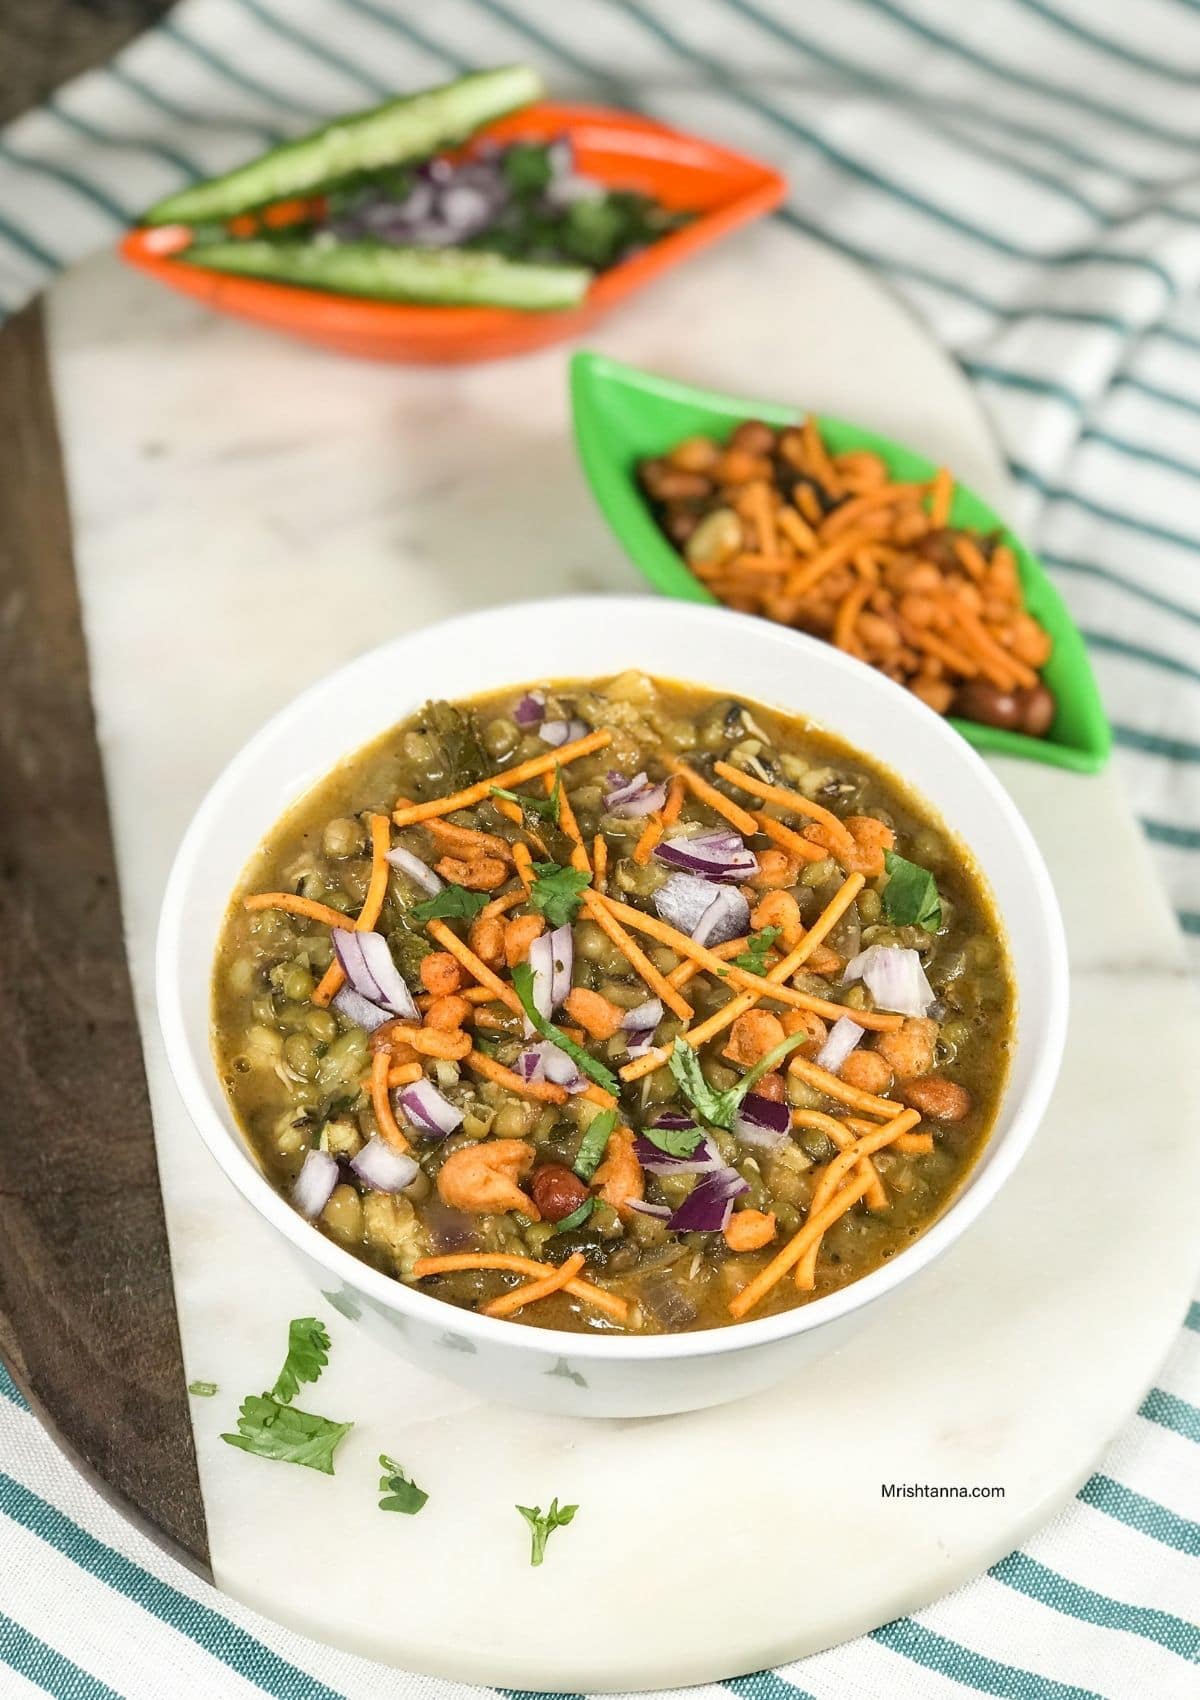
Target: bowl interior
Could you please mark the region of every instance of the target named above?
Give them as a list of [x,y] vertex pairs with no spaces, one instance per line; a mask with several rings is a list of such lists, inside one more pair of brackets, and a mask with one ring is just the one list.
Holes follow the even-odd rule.
[[132,230],[121,243],[121,257],[169,287],[203,301],[208,306],[338,350],[374,358],[454,363],[524,352],[581,332],[605,311],[687,257],[779,203],[787,185],[770,166],[640,116],[606,109],[546,102],[513,113],[480,131],[464,152],[484,141],[539,140],[569,134],[582,170],[611,187],[639,190],[674,208],[695,208],[699,216],[688,225],[599,276],[581,306],[570,311],[531,313],[493,307],[434,307],[375,301],[205,270],[164,253],[162,230]]
[[[578,353],[571,362],[571,394],[580,459],[598,504],[632,560],[656,588],[668,595],[711,604],[716,600],[688,568],[682,556],[661,531],[637,482],[636,465],[641,458],[663,453],[685,436],[702,433],[724,439],[743,418],[758,417],[773,425],[788,425],[803,415],[801,409],[692,388],[592,354]],[[1080,772],[1099,772],[1111,752],[1111,734],[1083,639],[1060,595],[1035,556],[982,499],[958,483],[951,512],[952,522],[987,532],[1000,531],[1015,553],[1027,607],[1053,637],[1054,650],[1043,674],[1059,705],[1049,737],[1041,739],[956,718],[951,723],[977,748],[1058,765]],[[878,454],[899,480],[926,480],[936,468],[924,457],[891,439],[839,419],[817,415],[823,434],[835,452],[864,448]]]
[[[629,1356],[698,1355],[797,1332],[857,1307],[930,1260],[980,1210],[1018,1160],[1044,1108],[1058,1065],[1065,1029],[1066,971],[1061,919],[1039,851],[1012,804],[978,757],[917,699],[825,644],[745,616],[640,597],[564,599],[466,615],[373,650],[313,687],[272,720],[229,765],[199,810],[180,850],[164,901],[158,953],[159,1009],[169,1061],[196,1125],[230,1177],[270,1221],[350,1283],[396,1310],[439,1304],[368,1268],[312,1230],[263,1178],[231,1115],[209,1049],[210,978],[215,944],[229,897],[250,855],[284,810],[336,764],[433,696],[460,697],[549,677],[609,676],[627,667],[700,683],[801,714],[833,730],[904,777],[971,848],[1007,926],[1019,992],[1016,1041],[1010,1079],[992,1139],[958,1201],[909,1251],[857,1283],[797,1311],[719,1331],[648,1341],[549,1335],[579,1349]],[[547,1341],[548,1332],[459,1314],[456,1327]]]

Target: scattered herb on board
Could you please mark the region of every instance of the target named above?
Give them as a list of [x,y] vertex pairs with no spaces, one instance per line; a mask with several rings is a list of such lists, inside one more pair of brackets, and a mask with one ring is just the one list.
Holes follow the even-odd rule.
[[416,1485],[396,1461],[386,1455],[379,1455],[379,1462],[383,1472],[379,1485],[379,1491],[382,1496],[379,1502],[379,1509],[409,1515],[416,1515],[428,1501],[428,1494]]
[[327,1363],[330,1341],[326,1329],[316,1318],[295,1318],[289,1326],[288,1347],[284,1364],[270,1392],[246,1397],[240,1408],[237,1434],[224,1433],[220,1438],[234,1447],[271,1460],[291,1462],[332,1475],[334,1451],[353,1423],[338,1423],[317,1414],[299,1410],[290,1403],[303,1383],[316,1381]]
[[302,1384],[316,1382],[328,1361],[330,1339],[324,1325],[315,1317],[293,1319],[289,1326],[287,1355],[269,1396],[283,1404],[290,1403]]
[[531,1566],[542,1565],[549,1536],[555,1529],[570,1524],[578,1509],[577,1505],[559,1507],[557,1498],[553,1498],[547,1512],[543,1513],[540,1507],[515,1506],[531,1529]]
[[214,1381],[196,1380],[188,1384],[187,1390],[190,1395],[201,1397],[211,1397],[216,1395],[219,1390],[218,1385]]
[[228,1444],[266,1459],[289,1462],[333,1475],[333,1453],[353,1423],[338,1423],[318,1415],[306,1412],[265,1394],[247,1396],[240,1409],[237,1434],[224,1434],[220,1437]]
[[935,880],[928,870],[889,850],[884,852],[885,868],[889,877],[883,892],[883,908],[888,919],[899,925],[917,925],[934,934],[941,924],[942,910]]
[[616,1124],[617,1114],[616,1110],[605,1110],[597,1113],[588,1124],[582,1136],[573,1170],[582,1180],[590,1182],[604,1157],[609,1140]]
[[512,982],[529,1022],[544,1037],[552,1042],[572,1058],[579,1070],[614,1096],[619,1095],[619,1083],[611,1072],[592,1057],[590,1053],[543,1016],[533,1002],[533,971],[528,962],[519,962],[512,968]]
[[769,952],[781,929],[775,926],[767,926],[750,937],[748,941],[748,949],[733,959],[735,965],[746,971],[762,976],[767,972]]
[[[669,1058],[669,1067],[684,1095],[703,1119],[715,1126],[731,1128],[738,1106],[757,1081],[770,1072],[793,1050],[806,1041],[808,1035],[803,1030],[788,1037],[764,1056],[732,1087],[718,1092],[704,1077],[700,1061],[694,1049],[686,1043],[676,1043]],[[646,1129],[646,1133],[663,1134],[663,1129]],[[686,1151],[672,1154],[688,1154],[695,1144]]]
[[536,878],[529,895],[531,906],[544,915],[551,929],[570,923],[575,919],[581,904],[581,893],[590,883],[591,875],[586,871],[552,862],[536,862],[531,865]]
[[489,900],[488,893],[471,891],[461,886],[452,884],[446,886],[432,898],[413,907],[410,912],[413,919],[422,924],[434,919],[473,919]]

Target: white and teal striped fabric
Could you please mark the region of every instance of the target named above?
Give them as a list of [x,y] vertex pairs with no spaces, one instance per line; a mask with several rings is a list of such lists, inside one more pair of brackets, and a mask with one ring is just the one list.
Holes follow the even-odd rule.
[[[436,0],[186,0],[161,27],[0,134],[0,307],[12,312],[65,264],[106,241],[149,200],[344,109],[478,65],[529,58],[563,96],[602,97],[705,132],[786,165],[792,183],[783,219],[863,261],[898,289],[975,381],[1005,446],[1021,500],[1014,518],[1039,549],[1089,638],[1116,731],[1119,763],[1185,931],[1200,945],[1200,2],[1191,0],[689,0]],[[1031,1700],[1196,1700],[1200,1681],[1200,1304],[1194,1305],[1157,1385],[1076,1502],[1028,1545],[961,1592],[857,1642],[796,1665],[723,1685],[746,1700],[950,1700],[975,1693]],[[162,1700],[165,1695],[296,1700],[453,1700],[452,1686],[393,1672],[317,1646],[231,1605],[133,1531],[57,1454],[8,1382],[0,1378],[0,1695],[85,1700]]]

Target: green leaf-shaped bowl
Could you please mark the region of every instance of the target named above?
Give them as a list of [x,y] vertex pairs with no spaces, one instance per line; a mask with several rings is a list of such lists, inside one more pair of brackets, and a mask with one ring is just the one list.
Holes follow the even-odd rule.
[[[576,440],[584,470],[602,512],[635,565],[656,589],[670,596],[701,602],[716,602],[660,528],[635,479],[638,460],[663,454],[686,436],[705,433],[724,440],[743,419],[756,418],[780,426],[804,417],[801,409],[696,389],[590,353],[578,353],[571,361],[570,382]],[[959,483],[955,492],[950,521],[985,532],[999,531],[1016,555],[1027,608],[1053,638],[1053,654],[1042,674],[1058,704],[1050,734],[1041,739],[955,717],[951,722],[977,749],[1021,757],[1085,773],[1098,773],[1109,759],[1111,735],[1083,638],[1042,565],[981,498]],[[834,453],[864,448],[880,455],[897,481],[921,481],[933,476],[932,462],[894,440],[826,415],[816,415],[822,434]]]

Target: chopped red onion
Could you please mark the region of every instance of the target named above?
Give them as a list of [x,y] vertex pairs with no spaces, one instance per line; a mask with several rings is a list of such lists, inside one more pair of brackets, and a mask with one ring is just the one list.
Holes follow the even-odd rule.
[[313,1148],[307,1154],[292,1189],[292,1201],[297,1210],[311,1221],[321,1214],[338,1182],[339,1170],[337,1160],[328,1152]]
[[585,1090],[588,1083],[568,1054],[549,1041],[526,1047],[516,1058],[515,1071],[528,1081],[546,1080],[563,1087],[572,1094]]
[[372,1032],[391,1018],[387,1012],[358,993],[347,984],[338,990],[331,1001],[333,1007],[350,1021],[368,1032]]
[[692,938],[701,945],[712,948],[746,933],[750,924],[750,910],[748,901],[740,891],[728,886],[717,887],[710,904],[692,930]]
[[535,690],[524,694],[513,709],[512,717],[515,723],[523,729],[529,729],[541,723],[545,716],[545,691]]
[[564,924],[549,934],[553,957],[553,971],[552,994],[555,1009],[563,1003],[571,991],[574,960],[574,944],[572,928],[569,924]]
[[362,997],[395,1015],[417,1022],[420,1018],[411,994],[393,960],[385,938],[379,933],[336,928],[331,931],[334,950],[352,989]]
[[628,781],[623,780],[617,787],[608,791],[604,799],[605,810],[612,814],[628,818],[645,816],[662,808],[666,801],[666,786],[662,783],[651,783],[644,770]]
[[539,735],[544,742],[556,748],[586,736],[589,729],[583,721],[576,718],[566,720],[560,719],[543,721]]
[[463,1112],[441,1094],[431,1081],[421,1079],[401,1089],[397,1095],[397,1101],[404,1114],[416,1131],[426,1136],[441,1137],[454,1131],[464,1120]]
[[423,860],[407,849],[398,845],[386,853],[386,861],[404,873],[429,895],[436,895],[443,887],[443,881]]
[[661,999],[653,998],[625,1012],[620,1023],[622,1030],[636,1032],[644,1030],[653,1031],[663,1018],[664,1008]]
[[676,873],[654,895],[655,907],[662,918],[700,943],[710,948],[742,935],[749,926],[749,904],[740,892],[728,886],[714,886],[711,881],[692,874]]
[[656,911],[663,920],[690,936],[713,901],[715,891],[709,882],[694,875],[679,873],[671,876],[654,894],[653,900]]
[[[554,1012],[570,993],[573,969],[574,947],[571,926],[564,925],[535,939],[529,949],[528,959],[533,975],[532,998],[535,1007],[545,1020],[550,1020]],[[527,1030],[532,1031],[532,1024],[526,1022]]]
[[911,1016],[923,1016],[936,1000],[916,950],[891,946],[873,945],[852,958],[843,972],[842,983],[861,979],[871,993],[878,1008]]
[[638,1213],[651,1217],[666,1220],[671,1216],[671,1210],[669,1206],[662,1204],[657,1204],[643,1200],[628,1199],[626,1203],[626,1207]]
[[735,1118],[732,1131],[743,1143],[765,1150],[776,1149],[785,1141],[790,1131],[791,1119],[790,1108],[786,1102],[779,1102],[751,1092],[742,1101]]
[[383,1005],[396,1015],[419,1023],[420,1016],[412,995],[393,959],[386,939],[380,932],[364,931],[355,935],[360,942],[363,960],[368,971],[381,991]]
[[372,1191],[391,1193],[400,1192],[415,1180],[419,1172],[419,1164],[408,1154],[397,1151],[378,1135],[374,1135],[350,1161],[350,1167],[361,1181]]
[[844,1062],[864,1037],[865,1030],[848,1016],[842,1016],[837,1019],[830,1030],[826,1039],[814,1058],[816,1065],[836,1075]]
[[677,1232],[722,1232],[727,1225],[732,1212],[734,1200],[750,1188],[735,1168],[723,1168],[702,1177],[688,1196],[669,1219],[668,1227]]
[[678,836],[663,841],[655,848],[654,855],[669,865],[710,881],[740,881],[753,877],[759,870],[758,859],[737,834],[730,832],[715,832],[691,838]]
[[[721,1170],[725,1166],[722,1158],[714,1143],[706,1136],[689,1156],[675,1156],[660,1149],[642,1132],[635,1137],[634,1149],[639,1162],[644,1169],[653,1174],[706,1174]],[[685,1120],[681,1126],[688,1127],[695,1125]],[[660,1121],[657,1125],[666,1125]]]

